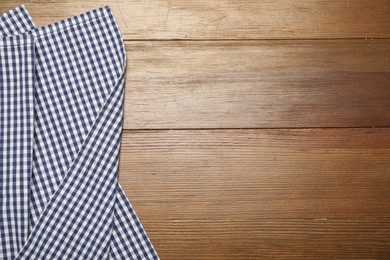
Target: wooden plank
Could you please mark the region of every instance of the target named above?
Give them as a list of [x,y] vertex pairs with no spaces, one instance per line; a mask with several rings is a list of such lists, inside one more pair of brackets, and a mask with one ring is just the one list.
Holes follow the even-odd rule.
[[390,223],[389,219],[383,220],[352,221],[319,219],[278,219],[246,220],[234,219],[230,221],[220,221],[216,220],[206,221],[183,221],[179,220],[152,222],[148,228],[148,233],[158,232],[157,236],[152,238],[161,259],[275,259],[361,259],[390,259]]
[[337,127],[390,126],[390,58],[390,40],[302,40],[284,41],[220,41],[126,42],[128,61],[127,66],[124,129],[217,128],[262,128],[305,127]]
[[0,12],[4,12],[20,4],[25,4],[32,15],[37,25],[44,25],[105,5],[110,5],[113,9],[116,18],[125,39],[264,39],[275,38],[279,39],[304,38],[390,38],[390,2],[385,0],[352,0],[328,1],[316,0],[294,1],[279,1],[223,0],[219,1],[201,0],[193,1],[167,0],[133,1],[120,0],[68,1],[61,0],[45,1],[26,0],[21,1],[1,0]]
[[199,130],[125,131],[122,140],[120,164],[120,181],[156,247],[162,259],[253,259],[263,256],[267,259],[332,259],[336,258],[385,259],[390,256],[390,188],[390,128],[373,129],[239,130]]

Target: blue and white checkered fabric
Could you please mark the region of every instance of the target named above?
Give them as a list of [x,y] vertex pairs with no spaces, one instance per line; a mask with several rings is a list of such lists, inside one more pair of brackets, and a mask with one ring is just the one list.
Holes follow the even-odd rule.
[[0,16],[0,194],[0,228],[1,234],[0,259],[159,259],[132,207],[117,181],[118,160],[122,123],[124,74],[126,55],[122,38],[110,8],[106,6],[44,27],[36,28],[24,5]]

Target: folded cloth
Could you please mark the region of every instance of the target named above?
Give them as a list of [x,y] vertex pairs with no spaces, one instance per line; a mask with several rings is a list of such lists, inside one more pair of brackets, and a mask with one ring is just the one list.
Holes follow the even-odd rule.
[[136,214],[117,181],[118,159],[122,126],[124,73],[126,57],[123,41],[113,14],[108,6],[97,9],[42,27],[36,27],[24,6],[20,6],[0,16],[0,204],[1,209],[0,220],[0,259],[159,259]]

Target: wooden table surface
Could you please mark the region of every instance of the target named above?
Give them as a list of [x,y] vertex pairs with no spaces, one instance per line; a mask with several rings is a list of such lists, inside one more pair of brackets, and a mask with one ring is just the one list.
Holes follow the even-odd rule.
[[0,6],[1,13],[24,3],[38,26],[45,25],[105,5],[111,5],[124,38],[127,52],[124,129],[122,140],[120,166],[120,181],[138,214],[161,259],[390,259],[390,1],[366,0],[325,1],[315,0],[290,1],[250,0],[208,0],[76,1],[72,0],[26,1],[1,0]]

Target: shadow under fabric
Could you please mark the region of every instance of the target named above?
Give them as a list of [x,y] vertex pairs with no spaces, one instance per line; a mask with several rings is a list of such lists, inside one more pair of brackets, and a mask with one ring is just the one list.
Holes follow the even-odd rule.
[[122,38],[110,8],[104,7],[42,27],[36,28],[24,6],[20,6],[0,16],[0,155],[0,228],[1,232],[0,259],[159,259],[133,209],[117,181],[119,150],[122,127],[124,73],[126,56]]

